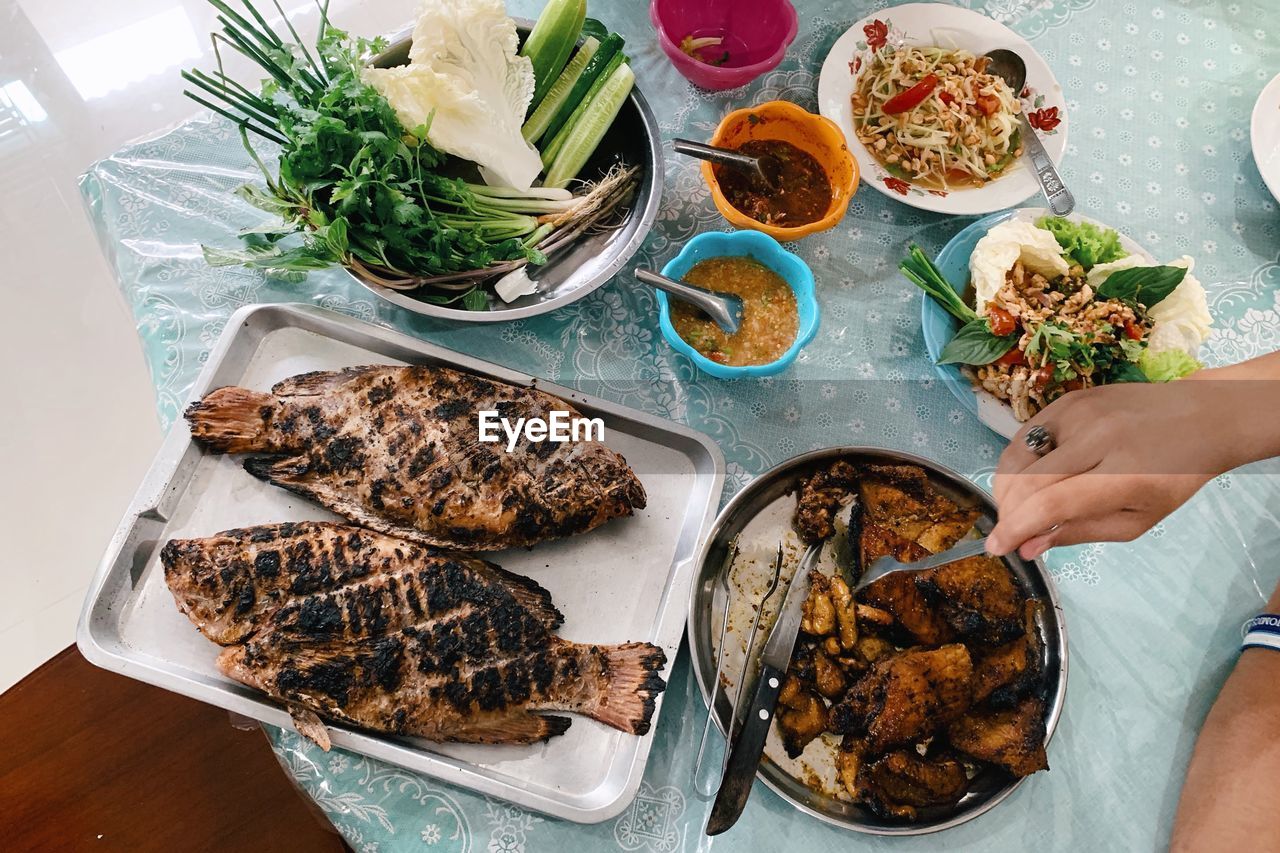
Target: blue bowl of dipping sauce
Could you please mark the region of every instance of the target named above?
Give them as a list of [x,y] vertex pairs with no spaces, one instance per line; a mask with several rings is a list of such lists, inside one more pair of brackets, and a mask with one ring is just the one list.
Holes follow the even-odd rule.
[[704,260],[723,257],[749,257],[773,271],[789,285],[796,299],[798,318],[796,339],[784,354],[775,361],[760,365],[733,366],[712,361],[679,336],[672,325],[670,298],[665,292],[657,291],[660,330],[670,346],[688,358],[702,371],[721,379],[771,376],[783,372],[795,361],[801,350],[813,340],[819,328],[820,312],[816,297],[814,276],[807,264],[796,255],[788,251],[775,239],[758,231],[743,230],[732,232],[710,232],[697,235],[687,243],[678,254],[664,265],[661,274],[680,281],[696,263]]

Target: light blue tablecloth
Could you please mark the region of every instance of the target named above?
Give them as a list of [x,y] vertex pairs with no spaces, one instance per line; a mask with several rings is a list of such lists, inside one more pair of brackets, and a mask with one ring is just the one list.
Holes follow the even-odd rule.
[[[655,327],[653,298],[625,273],[593,295],[546,317],[498,326],[460,326],[413,317],[379,302],[339,272],[313,274],[304,285],[282,285],[241,269],[208,269],[198,244],[233,244],[235,230],[262,218],[228,191],[254,174],[229,125],[197,119],[95,165],[82,182],[84,197],[136,318],[165,425],[173,421],[208,350],[234,308],[256,302],[306,301],[390,325],[454,348],[689,423],[716,438],[730,462],[730,492],[764,469],[798,452],[839,443],[876,444],[919,452],[987,483],[1002,443],[960,408],[933,376],[919,332],[919,294],[895,272],[911,239],[934,251],[969,220],[923,214],[862,187],[840,227],[794,246],[816,271],[824,319],[819,337],[790,372],[777,378],[729,383],[703,377],[665,345]],[[851,836],[804,817],[759,784],[739,826],[714,844],[729,849],[1147,850],[1164,846],[1194,735],[1235,655],[1239,626],[1277,581],[1276,480],[1237,472],[1210,484],[1194,502],[1136,543],[1063,550],[1052,555],[1071,636],[1071,675],[1065,713],[1049,750],[1052,771],[1035,776],[992,813],[942,836],[893,840]],[[1071,133],[1062,170],[1084,213],[1122,228],[1163,259],[1191,253],[1209,290],[1218,328],[1207,348],[1210,362],[1236,361],[1280,346],[1280,220],[1249,153],[1248,114],[1257,92],[1280,67],[1280,18],[1273,0],[1178,2],[1156,0],[976,0],[972,4],[1023,34],[1044,55],[1066,89]],[[338,750],[326,755],[291,732],[272,731],[279,758],[358,851],[688,850],[710,846],[700,831],[708,807],[690,793],[690,752],[704,711],[682,654],[675,667],[643,786],[632,806],[618,818],[590,828],[543,817]],[[801,32],[781,67],[744,89],[714,95],[695,90],[676,74],[653,42],[645,3],[593,0],[592,12],[628,37],[628,52],[666,135],[705,138],[729,109],[780,97],[814,108],[817,71],[829,45],[854,21],[885,3],[800,1]],[[691,162],[670,158],[661,216],[637,259],[659,267],[695,232],[725,228]],[[541,0],[511,0],[511,13],[535,14]]]

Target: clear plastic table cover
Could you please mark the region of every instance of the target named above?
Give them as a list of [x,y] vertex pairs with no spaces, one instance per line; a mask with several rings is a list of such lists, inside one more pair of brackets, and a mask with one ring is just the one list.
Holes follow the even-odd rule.
[[[584,827],[540,816],[338,750],[326,754],[289,730],[270,731],[280,761],[358,851],[806,849],[982,850],[1079,849],[1146,850],[1165,846],[1195,733],[1236,657],[1240,623],[1260,607],[1280,573],[1275,468],[1267,465],[1222,476],[1171,518],[1133,544],[1061,549],[1048,558],[1066,609],[1072,664],[1065,711],[1049,750],[1052,771],[1034,776],[993,812],[943,835],[896,839],[853,837],[803,815],[759,784],[737,828],[713,842],[700,834],[709,807],[692,792],[692,751],[705,711],[683,652],[673,671],[643,787],[620,817]],[[919,332],[920,295],[895,270],[910,240],[934,252],[969,221],[915,211],[863,186],[839,227],[792,246],[816,272],[823,315],[820,335],[790,371],[777,378],[728,382],[702,376],[657,333],[653,296],[626,273],[588,297],[548,316],[501,325],[464,326],[415,317],[379,301],[338,270],[313,274],[302,284],[284,284],[238,268],[210,269],[201,258],[199,244],[233,245],[236,230],[264,218],[229,192],[254,173],[231,125],[199,117],[93,165],[80,187],[136,320],[165,425],[175,420],[208,349],[235,307],[257,302],[306,301],[401,329],[438,343],[690,424],[716,438],[730,462],[729,494],[762,470],[802,450],[846,443],[879,444],[929,456],[988,485],[1002,442],[961,408],[934,377]],[[1249,154],[1248,113],[1259,90],[1280,67],[1280,23],[1271,0],[1197,2],[1066,0],[976,0],[971,4],[1018,30],[1044,55],[1066,89],[1071,135],[1062,169],[1083,213],[1121,227],[1163,259],[1191,253],[1209,290],[1217,327],[1206,353],[1210,363],[1234,362],[1280,346],[1280,219]],[[668,137],[706,138],[728,110],[778,97],[814,108],[817,70],[829,45],[854,21],[884,3],[799,1],[801,32],[781,66],[747,87],[719,94],[695,90],[674,71],[653,40],[645,3],[593,1],[592,12],[625,35],[638,78]],[[659,266],[695,233],[728,227],[714,209],[692,161],[669,156],[662,212],[637,261]],[[542,0],[510,0],[512,14],[535,15]]]

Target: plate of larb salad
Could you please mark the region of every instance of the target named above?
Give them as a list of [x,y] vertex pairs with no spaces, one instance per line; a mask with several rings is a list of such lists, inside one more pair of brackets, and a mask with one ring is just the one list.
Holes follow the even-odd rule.
[[915,245],[899,267],[906,278],[926,292],[921,317],[926,348],[949,390],[988,427],[1010,439],[1028,419],[1065,394],[1099,385],[1129,382],[1165,382],[1180,379],[1202,368],[1198,353],[1213,329],[1205,290],[1194,274],[1194,260],[1187,255],[1162,261],[1118,230],[1083,216],[1056,217],[1041,207],[992,214],[972,223],[948,242],[933,262]]
[[[1024,155],[1022,113],[1026,115],[1056,166],[1060,161],[1068,141],[1064,94],[1048,65],[1031,45],[1008,28],[974,11],[939,4],[913,3],[881,10],[857,22],[835,42],[822,65],[818,89],[819,111],[840,126],[859,165],[863,181],[888,196],[923,210],[963,215],[982,214],[1015,207],[1039,192],[1039,185]],[[1013,50],[1024,59],[1028,71],[1025,86],[1017,93],[990,71],[984,53],[999,48]]]

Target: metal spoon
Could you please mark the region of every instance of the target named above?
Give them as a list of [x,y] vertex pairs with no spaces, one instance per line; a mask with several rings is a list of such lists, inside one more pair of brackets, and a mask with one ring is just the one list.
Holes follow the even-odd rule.
[[[1065,216],[1074,209],[1074,197],[1067,188],[1024,111],[1020,111],[1022,143],[1029,157],[1036,177],[1048,201],[1049,208],[1055,215]],[[1017,53],[1006,49],[995,49],[984,55],[990,59],[988,72],[1004,79],[1016,95],[1022,91],[1026,80],[1026,66],[1024,61]]]
[[743,306],[741,298],[733,294],[708,290],[669,278],[644,268],[636,268],[635,273],[637,280],[663,291],[698,308],[711,318],[721,329],[730,334],[736,333],[741,325]]
[[674,152],[681,154],[720,164],[751,174],[771,188],[776,188],[780,185],[781,163],[776,156],[769,154],[755,156],[744,154],[735,150],[711,146],[685,139],[674,139],[673,144]]

